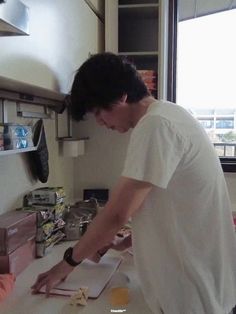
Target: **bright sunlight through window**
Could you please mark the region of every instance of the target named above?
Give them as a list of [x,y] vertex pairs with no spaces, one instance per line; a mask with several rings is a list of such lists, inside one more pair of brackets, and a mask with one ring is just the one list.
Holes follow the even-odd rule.
[[177,103],[188,109],[196,117],[206,130],[220,157],[236,157],[236,38],[235,34],[236,26],[236,9],[227,11],[181,22],[178,25],[178,43],[177,74]]

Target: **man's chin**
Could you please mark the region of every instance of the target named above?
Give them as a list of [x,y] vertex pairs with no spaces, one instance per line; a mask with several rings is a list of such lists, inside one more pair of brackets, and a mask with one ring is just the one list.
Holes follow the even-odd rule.
[[116,130],[120,133],[125,133],[129,130],[127,129],[118,129]]
[[119,133],[125,133],[129,130],[125,128],[118,128],[112,127],[108,129],[111,129],[109,130],[115,131]]

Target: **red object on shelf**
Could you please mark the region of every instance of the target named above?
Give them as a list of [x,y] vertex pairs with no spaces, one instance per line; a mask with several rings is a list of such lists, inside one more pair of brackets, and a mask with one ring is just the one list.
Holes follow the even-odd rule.
[[138,72],[140,75],[142,79],[147,87],[149,91],[156,91],[157,89],[157,73],[155,71],[151,70],[138,70]]
[[138,70],[138,73],[143,76],[156,76],[156,71],[152,70]]

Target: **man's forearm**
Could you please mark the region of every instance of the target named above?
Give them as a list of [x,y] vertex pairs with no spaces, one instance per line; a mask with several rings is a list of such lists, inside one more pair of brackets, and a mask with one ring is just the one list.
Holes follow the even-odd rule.
[[107,244],[111,242],[119,229],[127,222],[122,219],[117,215],[111,212],[108,204],[108,208],[104,208],[104,210],[97,215],[89,226],[86,232],[83,236],[74,247],[73,254],[73,260],[80,261],[92,255]]
[[139,209],[147,194],[149,193],[153,186],[147,182],[138,181],[123,177],[121,177],[111,196],[111,197],[102,212],[97,215],[89,226],[85,234],[74,247],[73,256],[73,260],[80,261],[91,256],[104,246],[111,242],[116,234],[123,226],[133,214],[135,212]]

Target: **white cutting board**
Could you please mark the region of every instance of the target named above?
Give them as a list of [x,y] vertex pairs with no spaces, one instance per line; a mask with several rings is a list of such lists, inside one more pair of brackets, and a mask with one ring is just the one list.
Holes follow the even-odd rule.
[[[62,282],[49,292],[51,294],[64,295],[69,296],[73,295],[81,287],[89,287],[89,298],[97,298],[105,287],[120,264],[122,260],[122,257],[117,257],[103,256],[103,257],[98,264],[88,260],[85,260],[76,268],[70,274],[64,282]],[[45,286],[39,291],[45,294]]]

